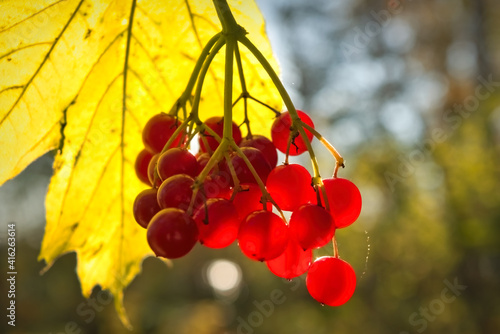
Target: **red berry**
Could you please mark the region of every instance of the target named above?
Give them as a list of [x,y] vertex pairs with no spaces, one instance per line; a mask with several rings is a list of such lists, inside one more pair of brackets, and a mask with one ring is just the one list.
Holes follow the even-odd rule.
[[160,156],[158,160],[157,167],[158,172],[161,179],[164,180],[173,175],[178,174],[186,174],[190,176],[194,177],[198,175],[199,169],[199,165],[196,159],[187,149],[174,147],[169,149]]
[[136,198],[133,205],[133,212],[135,220],[143,227],[146,228],[150,222],[153,216],[161,210],[157,202],[157,189],[146,189],[139,193]]
[[196,224],[193,219],[182,210],[175,208],[168,208],[160,211],[154,216],[149,225],[147,231],[147,237],[148,243],[156,256],[172,259],[181,257],[187,254],[194,246],[198,240],[198,230]]
[[297,240],[303,250],[319,248],[325,245],[333,238],[335,231],[335,226],[331,214],[322,207],[315,204],[304,204],[294,211],[290,219],[289,225],[291,238]]
[[[154,115],[146,124],[143,130],[142,135],[143,142],[146,148],[152,152],[157,153],[161,152],[168,141],[180,124],[180,122],[175,117],[161,112],[160,114]],[[176,147],[185,134],[181,133],[176,138],[170,147]]]
[[243,253],[251,259],[261,261],[266,261],[271,260],[279,256],[285,251],[289,238],[287,224],[278,216],[272,212],[261,210],[263,211],[257,211],[247,216],[242,222],[239,230],[238,237],[239,245]]
[[254,135],[250,138],[243,139],[239,146],[242,147],[252,147],[257,149],[261,151],[264,155],[271,168],[273,168],[277,165],[278,157],[276,148],[271,140],[264,136],[260,135]]
[[206,198],[222,198],[229,199],[232,193],[230,185],[231,184],[230,179],[230,175],[224,175],[219,173],[215,173],[207,176],[203,184],[203,188],[204,194]]
[[[232,179],[230,174],[227,170],[227,165],[225,164],[225,160],[222,160],[212,169],[207,177],[204,182],[204,188],[205,194],[207,198],[224,198],[229,199],[231,196],[231,189]],[[207,153],[203,153],[198,156],[197,160],[200,166],[200,172],[204,169],[210,159],[210,155]]]
[[138,155],[135,162],[135,168],[136,174],[139,179],[139,180],[148,185],[151,186],[152,184],[149,179],[148,172],[148,167],[153,155],[152,153],[145,149],[143,149]]
[[[223,124],[224,122],[223,117],[215,116],[208,119],[203,123],[207,126],[220,136],[221,140],[223,136]],[[207,131],[203,131],[200,135],[199,139],[200,149],[201,151],[206,152],[207,150],[203,141],[202,136],[205,138],[212,152],[215,151],[219,144],[219,142],[211,135]],[[234,140],[237,145],[240,143],[242,138],[240,129],[234,121],[232,123],[232,134]]]
[[310,266],[312,261],[312,250],[310,249],[304,251],[296,241],[290,239],[287,247],[284,253],[278,257],[269,261],[266,263],[271,272],[280,277],[288,279],[291,279],[299,276],[306,272]]
[[223,248],[229,246],[237,239],[240,222],[237,212],[233,204],[228,199],[212,198],[207,201],[206,206],[201,206],[197,211],[193,217],[198,227],[199,233],[199,239],[200,243],[209,248]]
[[240,187],[241,187],[236,194],[233,199],[233,203],[237,210],[240,220],[242,220],[251,213],[255,211],[263,210],[263,205],[261,201],[263,196],[261,191],[258,185],[254,184],[241,184]]
[[[189,207],[193,193],[193,189],[194,179],[186,174],[177,174],[166,179],[162,184],[158,190],[157,198],[159,206],[163,209],[166,208],[178,208],[186,211]],[[202,195],[199,191],[195,200],[194,208],[200,207],[203,203]]]
[[361,211],[362,203],[361,195],[358,188],[349,180],[341,178],[336,178],[334,179],[327,179],[323,180],[328,200],[331,213],[337,228],[342,228],[350,225],[358,218]]
[[311,185],[312,178],[309,172],[303,166],[296,164],[291,164],[289,165],[282,165],[275,168],[271,171],[267,179],[266,187],[271,196],[282,210],[293,211],[303,204],[313,202],[316,200],[316,194],[313,187]]
[[[248,159],[262,181],[265,184],[268,176],[271,171],[271,167],[266,160],[263,153],[259,150],[252,147],[244,147],[240,149]],[[233,153],[231,160],[233,166],[237,177],[240,183],[257,183],[257,182],[244,160],[239,156],[237,154]],[[222,170],[227,173],[231,172],[227,166]]]
[[339,306],[345,303],[350,299],[354,292],[356,284],[356,276],[352,267],[346,262],[338,258],[332,257],[321,257],[314,262],[309,269],[306,279],[306,286],[311,296],[319,302],[331,306]]
[[[277,149],[284,153],[286,153],[289,137],[291,133],[290,128],[292,124],[292,120],[290,115],[288,111],[283,113],[275,119],[271,128],[271,134],[272,140]],[[289,155],[293,156],[298,155],[306,151],[307,151],[307,147],[301,135],[298,135],[292,142],[290,146]],[[301,121],[314,128],[314,124],[309,116],[300,110],[296,110]],[[313,138],[313,134],[308,131],[309,130],[304,129],[309,140],[311,142]]]
[[155,186],[156,188],[160,186],[162,182],[159,176],[156,178],[156,182],[154,185],[155,176],[155,171],[160,154],[158,154],[160,153],[156,154],[152,157],[148,166],[148,178],[151,184]]

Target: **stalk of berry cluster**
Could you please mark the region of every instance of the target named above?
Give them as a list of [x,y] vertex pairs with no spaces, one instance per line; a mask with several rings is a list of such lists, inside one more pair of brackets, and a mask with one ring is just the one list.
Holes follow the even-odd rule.
[[[190,99],[193,88],[196,83],[203,65],[205,64],[205,61],[210,54],[216,54],[218,50],[214,46],[221,38],[221,33],[218,33],[210,39],[202,50],[200,55],[191,74],[190,78],[182,94],[179,99],[179,103],[180,102],[184,104]],[[211,48],[214,47],[214,50]]]
[[297,126],[297,130],[303,139],[309,153],[314,173],[313,184],[317,189],[321,189],[325,203],[325,207],[328,211],[329,205],[324,186],[321,179],[318,163],[314,152],[303,127],[304,123],[300,119],[288,93],[281,82],[278,76],[268,61],[246,36],[243,36],[240,40],[257,59],[266,71],[280,94],[288,110],[292,119],[292,125]]

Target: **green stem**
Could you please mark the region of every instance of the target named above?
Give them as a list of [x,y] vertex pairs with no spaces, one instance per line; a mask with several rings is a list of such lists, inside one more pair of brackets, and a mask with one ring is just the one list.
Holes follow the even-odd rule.
[[161,154],[168,150],[181,132],[185,130],[192,118],[191,114],[187,119],[182,122],[180,126],[176,129],[167,142],[160,153]]
[[226,151],[224,155],[234,184],[233,190],[234,188],[233,193],[231,197],[231,200],[235,198],[234,197],[239,190],[240,188],[240,183],[235,170],[234,167],[234,166],[228,153]]
[[214,46],[211,53],[207,57],[200,71],[198,78],[198,82],[196,88],[192,107],[191,114],[194,114],[195,119],[198,123],[202,123],[201,122],[198,115],[198,110],[201,97],[201,93],[203,86],[204,80],[209,69],[211,63],[215,57],[217,53],[222,47],[226,42],[225,36],[221,35]]
[[248,95],[248,99],[249,98],[269,109],[274,112],[276,117],[277,117],[282,113],[269,105],[261,101],[250,95]]
[[199,190],[205,179],[227,150],[228,145],[230,144],[229,140],[223,138],[221,142],[209,160],[207,164],[201,172],[196,178],[193,187],[194,187],[190,205],[187,214],[191,214],[193,209],[195,200],[199,191]]
[[233,71],[234,53],[236,41],[235,37],[229,34],[226,41],[225,68],[224,91],[224,116],[223,133],[223,137],[229,139],[227,140],[232,140],[232,108],[233,100],[232,102],[233,80]]
[[240,147],[239,148],[233,140],[230,144],[231,146],[236,152],[244,161],[251,173],[255,179],[265,199],[267,199],[278,210],[283,220],[286,222],[286,219],[281,209],[267,191],[265,186],[258,174],[246,155],[243,153]]
[[288,110],[292,119],[292,126],[296,126],[298,131],[305,143],[310,156],[314,173],[313,181],[318,185],[317,181],[320,177],[319,168],[315,154],[304,130],[302,124],[303,124],[299,117],[291,99],[289,95],[278,76],[266,58],[254,44],[245,36],[241,36],[239,39],[257,59],[261,64],[273,82],[281,96]]
[[226,34],[233,33],[242,28],[237,24],[228,5],[226,0],[213,0],[213,1],[217,14],[222,26],[222,32]]
[[[188,101],[191,95],[192,91],[200,73],[202,67],[204,63],[206,58],[208,57],[211,52],[210,51],[217,41],[219,41],[222,33],[218,33],[212,37],[207,43],[203,49],[196,63],[192,73],[186,87],[179,100],[184,104]],[[216,53],[218,51],[213,49],[212,53]]]
[[339,167],[345,168],[343,167],[345,167],[343,158],[333,145],[332,145],[317,131],[312,127],[305,123],[303,123],[303,126],[315,136],[330,152],[335,158],[336,160],[336,165],[333,177],[336,178]]
[[241,86],[242,93],[238,99],[243,98],[244,100],[244,120],[242,124],[245,124],[247,128],[247,138],[251,138],[252,136],[248,114],[248,103],[247,99],[249,96],[247,89],[244,73],[238,43],[236,43],[235,51],[235,55]]
[[337,245],[336,236],[334,235],[332,240],[333,246],[333,255],[335,258],[339,258],[338,246]]

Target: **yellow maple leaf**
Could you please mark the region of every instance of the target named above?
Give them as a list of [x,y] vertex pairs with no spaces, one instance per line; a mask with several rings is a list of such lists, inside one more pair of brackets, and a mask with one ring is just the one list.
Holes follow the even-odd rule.
[[[13,0],[3,2],[0,16],[0,185],[20,173],[28,164],[49,150],[58,149],[54,164],[54,172],[46,199],[47,223],[39,259],[47,261],[48,267],[62,254],[75,251],[78,257],[77,270],[84,296],[88,297],[96,284],[116,295],[115,304],[123,322],[128,324],[122,305],[123,290],[139,272],[142,260],[152,253],[147,244],[145,231],[133,220],[132,205],[135,197],[144,187],[134,174],[134,159],[142,148],[141,133],[143,126],[151,116],[161,111],[167,112],[185,88],[189,75],[204,44],[221,28],[211,0],[142,0],[136,1],[84,0],[20,2]],[[254,1],[228,1],[236,19],[249,33],[249,37],[270,60],[272,56],[264,29],[264,22]],[[200,106],[200,118],[223,114],[222,96],[224,73],[224,56],[215,58],[203,89],[203,100]],[[281,103],[268,77],[249,52],[241,48],[248,90],[264,102],[279,109]],[[273,113],[256,103],[249,103],[253,132],[268,134]],[[243,120],[243,109],[238,105],[234,116],[237,123]],[[240,93],[235,75],[234,97]]]

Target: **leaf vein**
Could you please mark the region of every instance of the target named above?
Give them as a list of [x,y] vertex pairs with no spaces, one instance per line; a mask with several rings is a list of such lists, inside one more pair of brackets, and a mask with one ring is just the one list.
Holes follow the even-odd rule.
[[111,48],[117,40],[121,37],[122,37],[126,30],[124,30],[115,36],[115,37],[106,47],[98,58],[94,63],[85,77],[78,91],[75,96],[75,99],[81,92],[85,86],[89,78],[94,71],[96,67],[100,62],[104,56]]
[[168,83],[165,78],[161,73],[160,69],[158,67],[150,54],[139,39],[134,35],[133,34],[133,38],[135,41],[140,47],[146,55],[147,57],[153,65],[159,76],[161,80],[166,87],[169,92],[169,93],[173,94],[173,90],[172,89]]
[[4,54],[0,56],[0,59],[2,59],[19,51],[29,48],[42,45],[49,45],[53,42],[39,42],[37,43],[29,44],[18,48]]
[[160,110],[164,108],[162,106],[161,104],[157,98],[152,92],[151,90],[147,85],[139,74],[130,66],[129,65],[128,71],[136,77],[137,79],[148,93],[160,109]]
[[[120,246],[118,251],[119,257],[119,268],[123,268],[122,264],[123,258],[123,243],[125,223],[125,181],[124,183],[125,174],[125,116],[127,108],[126,104],[127,94],[127,78],[128,74],[130,50],[132,37],[132,29],[136,5],[136,0],[132,0],[130,15],[128,26],[126,49],[123,74],[123,85],[121,129],[120,140],[121,159],[120,192],[121,215],[120,220]],[[120,276],[123,277],[123,272],[120,272]]]
[[10,29],[38,15],[50,8],[66,0],[59,0],[48,6],[21,20],[13,24],[12,25],[1,30],[0,29],[0,33],[1,33]]
[[[113,159],[118,152],[120,148],[120,145],[117,145],[116,147],[110,155],[108,159],[103,166],[103,168],[101,172],[93,190],[91,196],[89,196],[90,200],[87,202],[82,214],[80,221],[83,221],[86,215],[89,211],[89,208],[92,203],[95,196],[95,195],[99,189],[99,187]],[[111,201],[112,203],[115,201]]]
[[24,87],[22,91],[12,106],[9,110],[0,121],[0,126],[7,119],[12,112],[15,107],[23,97],[27,89],[33,81],[49,58],[51,54],[61,37],[64,33],[72,21],[84,1],[85,0],[81,0],[69,19],[66,23],[61,31],[57,37],[42,61],[40,65]]
[[18,165],[20,161],[21,161],[29,154],[30,154],[35,147],[48,137],[48,136],[57,125],[60,124],[60,120],[58,120],[58,121],[54,123],[48,131],[36,142],[19,158],[15,166],[16,169]]
[[81,145],[76,155],[74,160],[73,167],[69,176],[63,199],[61,206],[61,210],[59,215],[58,224],[59,225],[62,219],[63,211],[71,186],[73,182],[75,168],[78,163],[81,154],[87,141],[88,135],[92,126],[94,120],[98,110],[101,103],[102,102],[115,81],[122,75],[118,74],[110,83],[107,87],[97,104],[93,114],[90,121],[89,126],[87,127],[85,135]]
[[23,85],[14,85],[16,86],[12,86],[4,88],[5,89],[0,90],[0,95],[5,92],[9,90],[16,89],[21,89],[25,86]]

